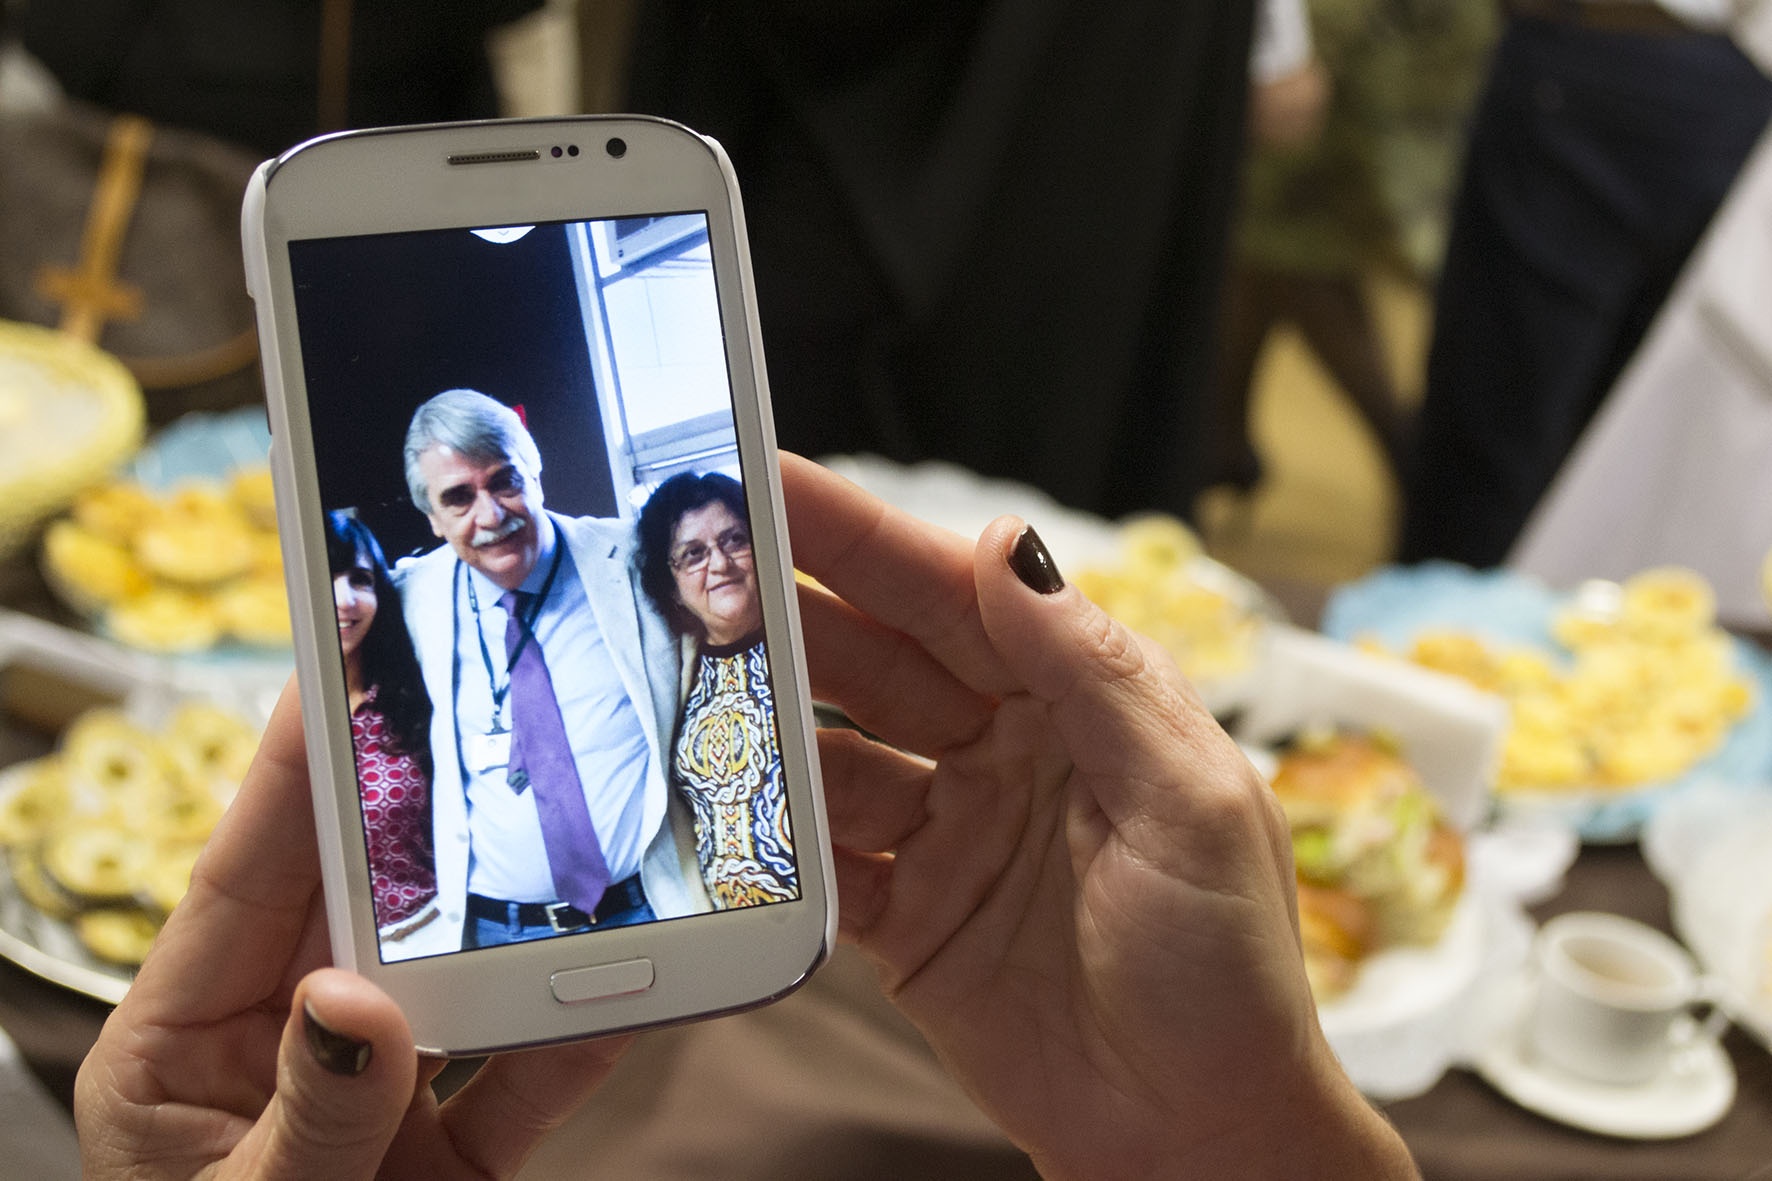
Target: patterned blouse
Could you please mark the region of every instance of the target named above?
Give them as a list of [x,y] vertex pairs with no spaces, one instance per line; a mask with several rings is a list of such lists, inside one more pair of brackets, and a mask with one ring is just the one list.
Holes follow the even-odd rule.
[[694,811],[698,856],[709,895],[716,910],[798,899],[797,872],[782,780],[782,767],[765,648],[759,635],[728,646],[702,645],[674,753],[677,780]]
[[379,928],[411,919],[435,896],[437,885],[430,843],[431,824],[429,786],[420,766],[412,757],[394,749],[386,715],[374,707],[376,692],[373,688],[352,716],[352,734],[373,886],[374,909]]

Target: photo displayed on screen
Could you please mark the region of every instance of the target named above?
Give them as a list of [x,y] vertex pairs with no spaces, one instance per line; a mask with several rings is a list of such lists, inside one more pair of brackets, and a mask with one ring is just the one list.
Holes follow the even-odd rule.
[[383,962],[582,933],[800,897],[759,595],[705,215],[683,213],[583,222],[296,240],[289,249],[375,912]]

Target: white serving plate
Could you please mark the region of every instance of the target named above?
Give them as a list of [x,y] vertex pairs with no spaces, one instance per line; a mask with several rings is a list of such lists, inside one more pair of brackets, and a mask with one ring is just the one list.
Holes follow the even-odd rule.
[[[260,724],[267,718],[289,671],[257,663],[225,666],[157,658],[86,633],[75,632],[20,613],[0,610],[0,678],[28,672],[35,690],[31,705],[41,711],[40,725],[59,711],[58,697],[81,706],[98,701],[112,703],[138,721],[155,728],[182,702],[195,699],[220,703]],[[0,956],[47,980],[112,1004],[122,998],[134,973],[88,953],[68,924],[41,913],[20,895],[0,853]],[[18,777],[0,768],[0,795],[19,787]]]

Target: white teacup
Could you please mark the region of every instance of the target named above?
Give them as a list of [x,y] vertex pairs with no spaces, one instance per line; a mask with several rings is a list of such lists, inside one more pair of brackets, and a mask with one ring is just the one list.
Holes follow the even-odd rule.
[[[1674,1052],[1700,1034],[1716,1037],[1728,1022],[1716,1001],[1716,989],[1681,946],[1657,930],[1618,915],[1574,911],[1546,921],[1534,944],[1538,989],[1526,1029],[1529,1050],[1541,1061],[1586,1080],[1623,1085],[1645,1082],[1664,1070]],[[1682,1018],[1699,1006],[1711,1009],[1702,1025]]]

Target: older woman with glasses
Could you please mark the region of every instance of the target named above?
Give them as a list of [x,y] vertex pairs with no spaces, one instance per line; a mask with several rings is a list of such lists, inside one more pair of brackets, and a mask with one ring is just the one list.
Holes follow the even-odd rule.
[[791,831],[786,809],[756,570],[743,488],[728,475],[684,472],[665,480],[649,499],[639,518],[640,582],[664,616],[695,650],[686,663],[686,694],[673,752],[673,777],[694,811],[698,858],[709,897],[717,909],[765,904],[799,897]]

